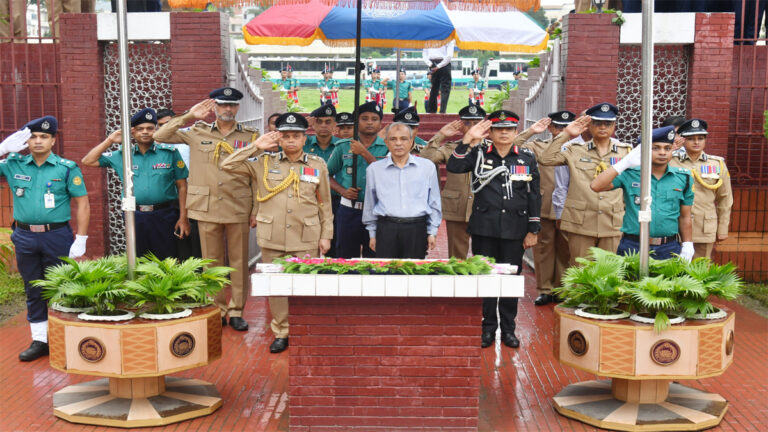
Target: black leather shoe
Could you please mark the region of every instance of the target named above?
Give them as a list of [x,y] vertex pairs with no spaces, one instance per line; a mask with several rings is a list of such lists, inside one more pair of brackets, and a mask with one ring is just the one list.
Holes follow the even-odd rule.
[[241,317],[230,317],[229,322],[229,324],[234,330],[239,331],[246,331],[248,328],[248,323]]
[[287,349],[289,345],[289,340],[286,336],[286,338],[276,338],[272,343],[269,348],[271,353],[279,353]]
[[564,302],[562,301],[564,300],[557,295],[553,295],[553,302],[558,303]]
[[481,338],[481,346],[482,348],[486,348],[492,345],[494,341],[494,332],[483,332]]
[[222,316],[222,327],[228,326],[227,325],[227,319],[225,315],[223,318]]
[[502,334],[502,340],[503,344],[511,348],[517,348],[521,345],[517,337],[513,334]]
[[542,293],[535,299],[534,303],[536,306],[540,306],[545,305],[550,303],[554,300],[552,295],[550,294]]
[[19,360],[25,362],[36,360],[41,357],[49,355],[49,348],[48,344],[40,341],[33,341],[28,349],[19,354]]

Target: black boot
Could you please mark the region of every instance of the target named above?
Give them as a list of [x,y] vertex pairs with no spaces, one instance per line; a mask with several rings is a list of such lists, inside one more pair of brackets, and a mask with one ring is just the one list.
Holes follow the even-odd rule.
[[32,361],[37,359],[41,357],[49,355],[49,347],[47,343],[39,341],[33,341],[28,349],[22,352],[19,356],[19,360],[25,362]]

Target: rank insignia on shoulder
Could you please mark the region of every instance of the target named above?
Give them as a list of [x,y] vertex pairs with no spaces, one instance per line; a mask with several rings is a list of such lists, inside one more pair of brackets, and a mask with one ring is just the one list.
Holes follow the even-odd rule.
[[258,161],[258,156],[254,156],[252,157],[251,157],[247,159],[249,162],[253,162]]

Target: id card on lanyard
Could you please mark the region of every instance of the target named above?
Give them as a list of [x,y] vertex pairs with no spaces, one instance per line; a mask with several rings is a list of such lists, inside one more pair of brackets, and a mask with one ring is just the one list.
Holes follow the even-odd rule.
[[44,195],[44,207],[47,209],[51,209],[55,208],[55,200],[54,195],[51,191],[52,184],[51,182],[47,182],[46,187],[47,187],[47,191]]

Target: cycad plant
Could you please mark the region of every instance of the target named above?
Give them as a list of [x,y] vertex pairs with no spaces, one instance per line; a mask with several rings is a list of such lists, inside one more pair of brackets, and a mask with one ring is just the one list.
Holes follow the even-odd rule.
[[683,270],[684,274],[700,282],[708,294],[706,304],[701,307],[696,309],[688,308],[686,313],[694,314],[714,312],[714,308],[708,300],[709,297],[716,297],[725,300],[732,300],[740,295],[743,287],[743,281],[736,273],[736,266],[730,262],[723,265],[719,265],[706,258],[697,258],[685,266]]
[[654,331],[660,332],[666,329],[671,325],[669,315],[680,314],[688,314],[690,310],[697,310],[704,307],[707,303],[708,293],[702,284],[690,276],[668,277],[661,275],[653,277],[646,277],[639,281],[630,285],[626,289],[632,307],[639,311],[647,313],[654,317]]
[[124,256],[116,256],[81,262],[65,257],[61,258],[65,263],[48,268],[45,273],[45,278],[31,282],[41,288],[43,297],[51,303],[58,303],[63,306],[75,308],[91,308],[91,315],[108,315],[116,309],[117,305],[126,300],[128,292],[123,285],[127,270],[127,264]]
[[574,306],[587,303],[596,314],[609,315],[620,299],[623,293],[624,280],[626,272],[624,260],[618,255],[593,247],[590,251],[590,259],[577,258],[576,262],[580,265],[567,268],[562,278],[562,286],[552,291],[565,300],[565,306]]

